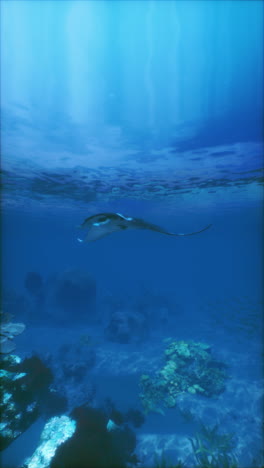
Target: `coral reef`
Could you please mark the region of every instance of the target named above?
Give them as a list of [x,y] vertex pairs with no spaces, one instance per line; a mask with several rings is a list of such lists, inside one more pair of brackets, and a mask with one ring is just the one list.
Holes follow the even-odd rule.
[[59,347],[57,351],[45,354],[45,363],[52,369],[54,376],[54,383],[59,392],[66,396],[70,408],[84,404],[92,403],[95,397],[95,387],[87,377],[89,372],[96,363],[96,350],[90,345],[91,341],[84,340],[83,335],[79,341],[75,342],[66,343]]
[[225,381],[227,377],[226,370],[226,365],[212,358],[210,346],[203,343],[198,343],[191,341],[172,341],[165,351],[165,365],[151,377],[147,374],[143,374],[140,380],[141,392],[140,396],[144,409],[146,413],[151,411],[163,413],[163,407],[176,407],[177,395],[187,392],[190,394],[199,394],[208,397],[219,395],[225,388]]
[[32,456],[25,461],[23,468],[123,468],[134,465],[137,461],[134,451],[136,446],[136,438],[134,433],[125,421],[126,417],[119,412],[109,400],[108,403],[108,408],[94,408],[87,406],[76,407],[69,416],[54,417],[47,422],[41,435],[39,445]]
[[62,345],[58,350],[56,354],[51,355],[47,357],[48,362],[54,369],[56,376],[57,381],[61,380],[62,383],[65,383],[65,381],[70,380],[74,383],[81,382],[86,375],[88,371],[93,367],[96,361],[96,352],[93,347],[91,347],[83,341],[80,341],[76,343],[70,343]]
[[19,356],[9,355],[3,357],[1,360],[1,391],[0,398],[1,420],[0,450],[2,450],[21,434],[36,420],[39,415],[39,410],[37,402],[34,398],[28,398],[27,392],[28,388],[24,381],[26,374],[20,371],[19,366],[21,363]]
[[76,423],[76,430],[71,438],[69,439],[57,449],[55,455],[50,464],[50,468],[58,468],[62,466],[66,468],[123,468],[130,462],[137,461],[133,454],[136,444],[136,439],[132,430],[126,425],[118,425],[114,420],[109,420],[105,412],[100,409],[85,407],[74,408],[70,416]]
[[37,448],[33,455],[28,459],[24,462],[23,468],[50,468],[50,463],[55,454],[58,447],[67,440],[73,435],[76,429],[76,422],[72,419],[64,415],[59,417],[54,417],[47,422],[42,432],[40,439],[40,444]]
[[50,415],[51,414],[65,411],[67,407],[66,401],[59,396],[55,391],[50,388],[53,377],[51,372],[36,355],[23,361],[17,356],[9,354],[1,356],[0,368],[1,386],[0,399],[1,421],[0,450],[4,449],[35,422],[38,417],[42,414]]
[[0,353],[2,354],[11,353],[16,347],[15,343],[13,341],[14,336],[21,334],[25,329],[25,325],[22,323],[14,323],[10,321],[12,316],[8,314],[3,314],[5,313],[1,312],[1,317],[0,340]]

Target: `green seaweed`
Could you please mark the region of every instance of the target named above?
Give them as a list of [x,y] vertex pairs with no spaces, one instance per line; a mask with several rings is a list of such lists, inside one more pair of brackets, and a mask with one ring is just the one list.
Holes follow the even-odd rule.
[[212,428],[201,423],[200,429],[193,438],[189,438],[190,444],[191,442],[194,457],[197,463],[197,466],[201,468],[238,468],[237,460],[233,452],[234,446],[233,441],[234,433],[229,433],[223,434],[219,433],[219,426],[215,424]]
[[176,464],[174,463],[171,464],[167,459],[163,451],[162,454],[160,457],[156,456],[155,459],[155,463],[153,467],[154,468],[186,468],[186,465],[180,459]]
[[[235,454],[233,453],[234,447],[233,439],[234,435],[233,433],[219,433],[219,425],[207,426],[200,422],[200,428],[193,438],[188,438],[192,447],[192,454],[195,461],[195,465],[199,468],[238,468],[238,463]],[[152,468],[183,468],[190,466],[189,462],[186,466],[187,460],[183,461],[179,460],[176,464],[170,463],[163,452],[160,457],[156,457],[154,467]]]

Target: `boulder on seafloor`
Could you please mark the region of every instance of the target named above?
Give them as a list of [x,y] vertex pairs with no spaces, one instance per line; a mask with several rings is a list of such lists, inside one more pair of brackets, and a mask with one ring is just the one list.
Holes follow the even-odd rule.
[[110,319],[109,323],[105,329],[105,335],[108,340],[124,344],[127,343],[139,342],[143,340],[146,336],[148,331],[148,325],[147,318],[142,314],[136,311],[117,311],[113,313]]

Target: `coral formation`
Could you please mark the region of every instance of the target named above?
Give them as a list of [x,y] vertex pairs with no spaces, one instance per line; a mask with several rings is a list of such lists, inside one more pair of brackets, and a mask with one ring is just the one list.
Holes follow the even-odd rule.
[[4,314],[2,311],[1,313],[1,317],[0,340],[0,353],[4,354],[9,353],[11,353],[16,347],[15,343],[12,341],[14,337],[15,336],[21,334],[25,329],[25,325],[22,323],[14,323],[10,321],[12,317],[8,314]]
[[25,461],[23,468],[124,468],[130,466],[135,466],[137,459],[134,453],[136,445],[136,438],[134,433],[125,421],[128,417],[117,410],[111,401],[108,401],[108,408],[100,409],[87,406],[76,407],[69,416],[54,417],[47,422],[41,435],[40,441],[39,445],[32,456]]
[[76,430],[71,438],[58,448],[49,468],[58,468],[63,466],[65,468],[123,468],[130,462],[136,461],[135,457],[133,454],[136,444],[136,439],[132,430],[126,425],[119,426],[115,421],[109,420],[105,412],[100,409],[85,407],[74,408],[71,414],[71,418],[76,421]]
[[1,386],[0,399],[1,420],[0,449],[3,450],[14,440],[32,425],[41,414],[52,414],[66,410],[66,402],[62,400],[56,392],[49,387],[53,377],[51,372],[38,357],[34,356],[23,361],[17,356],[9,354],[1,356],[0,369]]
[[42,432],[40,439],[40,444],[37,448],[33,455],[27,460],[23,466],[23,468],[50,468],[50,463],[55,454],[58,447],[67,440],[74,434],[76,427],[76,422],[64,414],[63,416],[58,417],[54,417],[47,422]]
[[27,398],[27,391],[28,389],[24,381],[26,374],[19,368],[21,361],[18,356],[8,355],[1,358],[1,390],[0,399],[1,421],[0,450],[2,450],[7,447],[10,443],[26,430],[37,418],[39,414],[39,409],[36,400],[31,398]]
[[163,413],[163,407],[172,407],[176,406],[177,396],[182,393],[199,394],[208,397],[216,396],[224,391],[227,376],[224,364],[214,359],[211,354],[210,346],[204,343],[198,343],[191,341],[172,341],[165,351],[165,365],[151,377],[145,374],[141,375],[140,385],[142,390],[140,396],[145,412],[155,411]]
[[54,384],[61,394],[65,395],[68,401],[69,409],[86,403],[92,403],[95,397],[95,387],[87,377],[89,372],[96,363],[96,353],[95,349],[82,340],[75,342],[65,343],[56,350],[46,354],[45,359],[46,364],[51,368],[54,375]]
[[82,381],[85,376],[86,376],[88,371],[93,367],[96,361],[96,351],[92,348],[86,345],[81,342],[77,343],[70,343],[59,348],[57,356],[53,356],[52,364],[56,369],[56,376],[58,380],[61,376],[63,382],[70,379],[75,382]]

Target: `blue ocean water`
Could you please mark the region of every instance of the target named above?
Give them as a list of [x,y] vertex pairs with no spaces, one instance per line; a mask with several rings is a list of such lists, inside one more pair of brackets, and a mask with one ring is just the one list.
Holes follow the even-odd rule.
[[[262,344],[263,332],[263,2],[247,0],[143,0],[59,1],[1,0],[1,157],[2,180],[2,308],[12,323],[24,323],[25,331],[12,339],[16,346],[14,353],[24,360],[36,355],[54,373],[50,389],[67,400],[67,407],[55,406],[47,410],[47,393],[38,395],[39,415],[2,453],[2,468],[65,467],[76,468],[165,467],[261,468],[263,464],[262,414],[263,406]],[[91,436],[98,451],[84,451],[78,431],[73,445],[49,462],[29,460],[39,445],[43,428],[50,418],[63,415],[80,420],[96,420],[91,434],[87,431],[84,441],[89,446]],[[123,216],[143,219],[170,232],[187,233],[212,225],[208,230],[189,237],[175,237],[152,231],[121,229],[93,242],[77,242],[89,232],[77,228],[85,219],[99,213],[119,213]],[[191,441],[206,428],[211,437],[209,446],[195,450]],[[203,343],[209,350],[206,358],[193,351],[193,343]],[[110,431],[101,419],[116,424],[114,443],[108,440]],[[170,345],[183,351],[170,361],[165,353]],[[142,375],[152,379],[149,387],[142,388]],[[103,462],[100,457],[103,449],[108,454]],[[199,367],[199,362],[207,365],[206,371]],[[166,361],[174,370],[165,370]]]

